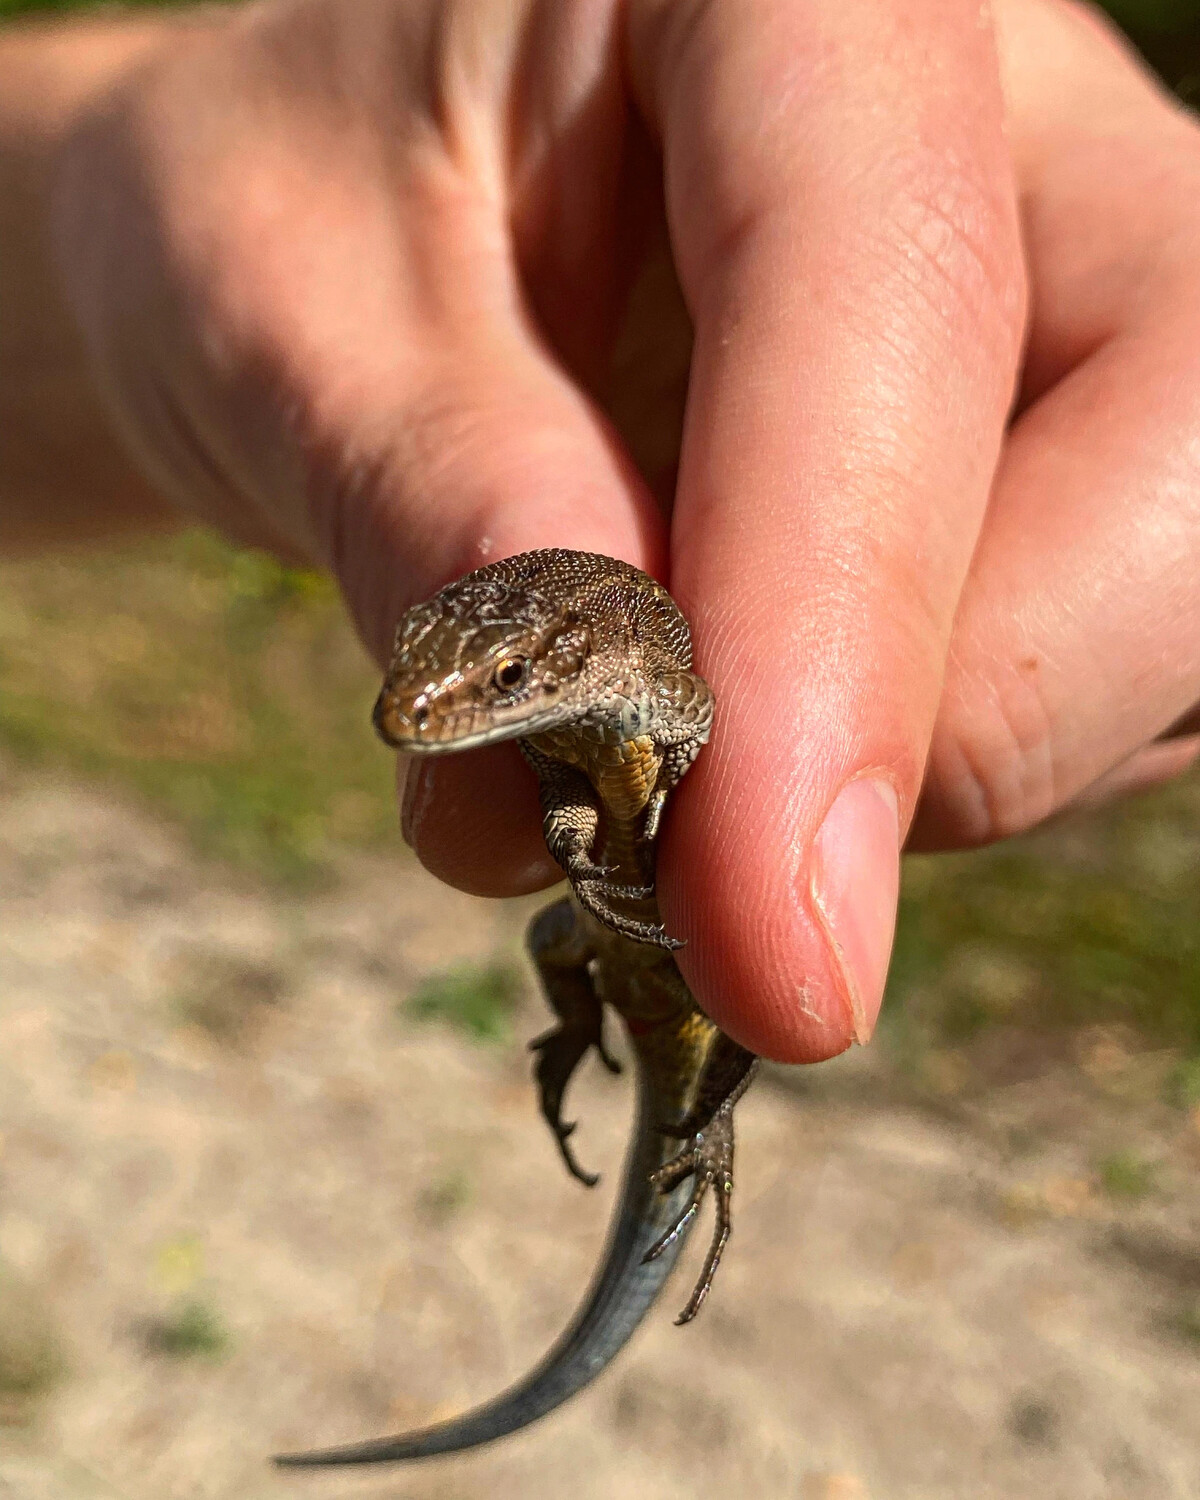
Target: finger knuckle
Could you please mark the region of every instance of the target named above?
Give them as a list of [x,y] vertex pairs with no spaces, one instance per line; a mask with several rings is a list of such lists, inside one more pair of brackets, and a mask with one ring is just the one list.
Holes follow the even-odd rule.
[[964,327],[1014,359],[1023,337],[1026,312],[1026,285],[1015,202],[1007,188],[947,154],[920,150],[889,164],[876,233],[884,239],[884,263],[892,265],[902,296],[923,306],[939,330],[960,334]]
[[976,846],[1023,832],[1045,819],[1061,802],[1052,719],[1033,672],[1017,668],[1001,684],[980,678],[969,685],[957,684],[943,705],[932,741],[924,797],[937,808],[938,821],[962,843]]

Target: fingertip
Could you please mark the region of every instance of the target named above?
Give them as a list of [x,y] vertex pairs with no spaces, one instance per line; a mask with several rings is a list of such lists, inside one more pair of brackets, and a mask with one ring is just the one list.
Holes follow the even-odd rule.
[[[899,879],[898,798],[888,777],[852,776],[817,829],[800,828],[790,839],[780,839],[781,813],[775,805],[730,807],[734,794],[723,788],[724,768],[717,764],[706,787],[699,776],[692,796],[716,806],[716,816],[696,822],[688,818],[689,799],[682,798],[681,817],[668,829],[661,887],[668,928],[690,939],[678,961],[702,1008],[729,1034],[756,1053],[787,1064],[821,1062],[870,1039],[879,1012],[894,929]],[[701,860],[708,874],[702,882],[688,877]],[[763,848],[777,849],[777,858],[761,859]]]
[[544,889],[562,879],[562,872],[550,856],[542,839],[536,782],[513,745],[505,744],[430,761],[398,757],[397,773],[403,835],[426,870],[457,889],[483,897],[512,897]]

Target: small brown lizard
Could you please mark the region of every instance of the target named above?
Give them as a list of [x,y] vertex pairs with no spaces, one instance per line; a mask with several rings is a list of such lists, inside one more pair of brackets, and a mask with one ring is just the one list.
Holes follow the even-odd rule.
[[606,557],[550,548],[516,556],[477,570],[406,613],[397,627],[394,657],[375,709],[375,725],[386,742],[410,755],[439,755],[515,738],[538,776],[547,845],[569,879],[572,893],[537,914],[527,941],[558,1024],[532,1044],[542,1108],[569,1171],[589,1187],[597,1181],[577,1161],[561,1110],[567,1082],[591,1047],[615,1073],[602,1033],[603,1008],[610,1005],[625,1022],[639,1074],[637,1118],[607,1252],[586,1300],[569,1328],[534,1370],[506,1392],[472,1411],[422,1430],[325,1451],[282,1455],[275,1462],[290,1466],[352,1464],[412,1459],[469,1448],[523,1428],[588,1384],[625,1344],[662,1289],[710,1186],[716,1203],[716,1227],[698,1280],[677,1322],[690,1322],[704,1302],[730,1232],[734,1106],[752,1080],[756,1058],[721,1032],[700,1010],[680,975],[654,898],[654,845],[666,799],[710,736],[714,695],[691,669],[690,633],[667,590],[634,567]]

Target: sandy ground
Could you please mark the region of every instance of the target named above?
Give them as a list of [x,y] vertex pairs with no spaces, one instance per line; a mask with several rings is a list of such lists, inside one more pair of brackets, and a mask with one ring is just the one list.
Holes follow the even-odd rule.
[[[540,1354],[569,1316],[599,1251],[629,1108],[624,1084],[591,1071],[574,1094],[581,1156],[608,1169],[594,1195],[568,1180],[536,1115],[522,1040],[544,1024],[531,990],[507,1044],[487,1046],[397,1013],[397,1002],[429,971],[510,951],[524,909],[477,903],[440,889],[403,861],[355,859],[332,891],[300,898],[239,884],[148,818],[96,792],[9,772],[0,772],[0,1493],[4,1500],[165,1500],[169,1497],[477,1497],[796,1497],[800,1500],[914,1500],[918,1497],[1189,1497],[1200,1495],[1200,1118],[1158,1103],[1157,1059],[1100,1032],[1068,1056],[1006,1063],[968,1097],[949,1076],[939,1102],[909,1098],[872,1053],[763,1082],[741,1106],[736,1233],[708,1309],[689,1330],[671,1326],[683,1275],[626,1353],[588,1393],[523,1435],[462,1458],[360,1473],[277,1475],[264,1460],[272,1450],[347,1440],[437,1417],[495,1392]],[[1155,1161],[1155,1191],[1124,1203],[1100,1192],[1093,1164],[1119,1145]],[[192,1304],[218,1320],[210,1351],[171,1348],[170,1330]]]

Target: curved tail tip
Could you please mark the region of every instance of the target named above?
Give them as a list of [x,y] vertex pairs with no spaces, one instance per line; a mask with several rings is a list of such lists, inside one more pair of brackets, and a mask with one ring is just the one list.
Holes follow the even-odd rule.
[[322,1453],[291,1452],[272,1455],[270,1461],[274,1467],[281,1468],[292,1468],[314,1466],[320,1465],[328,1461]]
[[334,1449],[284,1453],[272,1455],[271,1463],[278,1468],[320,1467],[361,1464],[384,1461],[391,1455],[370,1445]]

